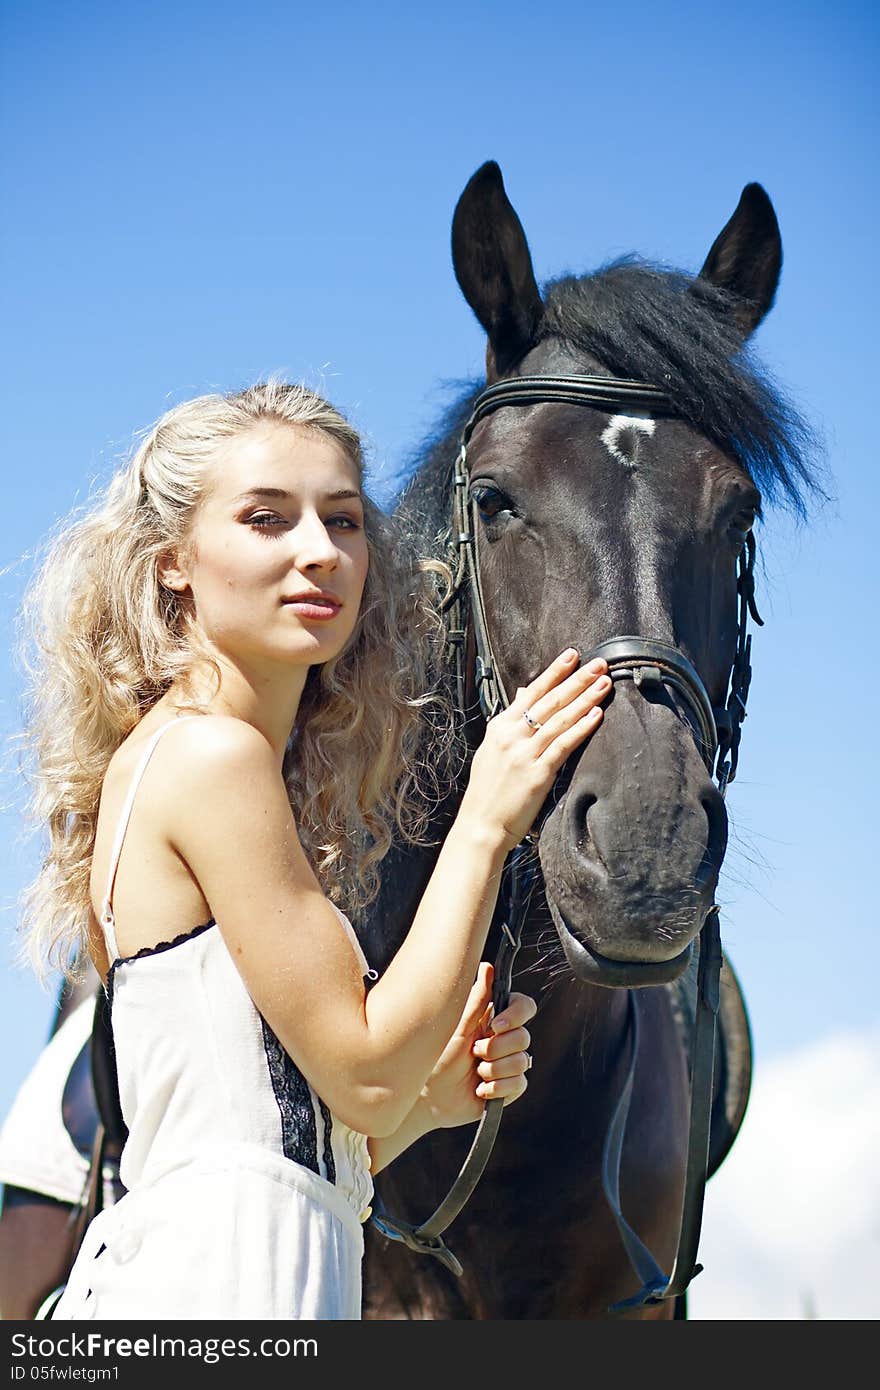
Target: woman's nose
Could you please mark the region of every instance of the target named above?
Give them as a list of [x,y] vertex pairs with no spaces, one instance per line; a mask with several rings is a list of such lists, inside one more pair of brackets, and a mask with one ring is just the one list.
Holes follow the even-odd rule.
[[338,550],[334,538],[321,519],[316,517],[303,517],[295,529],[293,539],[297,563],[299,567],[318,564],[324,567],[335,567],[338,561]]

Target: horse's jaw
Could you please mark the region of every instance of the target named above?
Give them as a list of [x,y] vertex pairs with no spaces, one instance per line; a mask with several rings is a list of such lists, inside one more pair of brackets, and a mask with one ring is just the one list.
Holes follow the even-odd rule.
[[693,950],[693,941],[689,942],[682,952],[666,961],[645,961],[617,960],[601,955],[574,936],[548,889],[546,893],[547,905],[567,960],[576,978],[586,983],[612,988],[627,988],[653,986],[669,983],[682,975],[689,965]]

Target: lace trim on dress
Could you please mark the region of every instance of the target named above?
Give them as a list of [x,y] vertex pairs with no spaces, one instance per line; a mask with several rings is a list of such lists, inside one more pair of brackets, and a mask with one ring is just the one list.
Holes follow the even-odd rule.
[[[317,1125],[310,1086],[261,1014],[264,1046],[270,1078],[281,1120],[282,1148],[285,1157],[311,1170],[320,1176],[317,1147]],[[335,1166],[332,1179],[328,1168],[328,1181],[335,1182]]]
[[200,935],[217,924],[214,918],[178,935],[167,941],[162,941],[152,946],[147,946],[140,949],[134,954],[127,957],[118,957],[110,964],[105,985],[105,991],[108,1001],[112,1005],[113,986],[115,973],[118,967],[140,959],[155,955],[173,949],[186,942]]
[[335,1162],[332,1151],[331,1137],[332,1133],[332,1116],[328,1106],[321,1098],[317,1097],[324,1128],[324,1136],[323,1157],[328,1181],[336,1183],[336,1173]]

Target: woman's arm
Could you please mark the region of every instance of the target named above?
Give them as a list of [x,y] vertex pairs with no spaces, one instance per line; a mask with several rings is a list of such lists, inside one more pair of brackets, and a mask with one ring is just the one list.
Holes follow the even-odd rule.
[[368,1137],[367,1145],[371,1160],[371,1169],[373,1176],[377,1174],[414,1143],[436,1127],[420,1097],[405,1118],[401,1125],[392,1134],[382,1137],[374,1136]]
[[[505,857],[533,821],[563,761],[599,722],[595,707],[608,689],[591,690],[598,673],[557,662],[519,694],[510,708],[492,719],[472,764],[468,787],[404,942],[375,986],[365,995],[360,966],[302,848],[275,753],[260,731],[240,720],[221,716],[187,722],[164,745],[175,739],[175,795],[164,811],[169,841],[196,878],[255,1005],[318,1093],[348,1126],[373,1136],[391,1136],[404,1122],[456,1025],[473,981],[492,916]],[[521,713],[528,706],[543,728],[532,734]]]
[[491,995],[494,966],[482,961],[460,1021],[413,1107],[393,1135],[367,1140],[374,1176],[420,1138],[437,1128],[450,1128],[479,1120],[486,1100],[501,1098],[506,1106],[521,1097],[527,1088],[526,1073],[532,1064],[528,1050],[531,1035],[525,1025],[536,1013],[535,1000],[522,993],[512,991],[506,1008],[494,1020],[491,1016]]
[[452,1032],[473,979],[491,919],[506,851],[501,833],[462,818],[451,828],[409,934],[410,948],[402,961],[398,954],[366,996],[360,963],[302,848],[274,750],[256,729],[236,719],[217,716],[188,722],[167,735],[162,748],[175,762],[176,782],[181,794],[167,810],[171,843],[194,874],[255,1005],[290,1056],[336,1115],[347,1125],[368,1135],[389,1135],[401,1126]]

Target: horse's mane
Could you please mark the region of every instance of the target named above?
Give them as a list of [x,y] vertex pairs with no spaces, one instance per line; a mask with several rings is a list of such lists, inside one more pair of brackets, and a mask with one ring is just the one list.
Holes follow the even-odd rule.
[[[612,375],[663,386],[672,399],[676,413],[738,461],[750,474],[766,502],[786,505],[803,520],[809,496],[827,497],[819,479],[819,447],[815,432],[741,340],[730,313],[732,296],[701,278],[626,255],[585,276],[561,276],[543,284],[545,311],[538,341],[552,338],[598,359]],[[395,476],[397,503],[408,509],[417,500],[423,530],[448,514],[452,470],[458,436],[482,384],[471,381],[447,384],[458,392],[432,431],[404,462]]]

